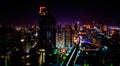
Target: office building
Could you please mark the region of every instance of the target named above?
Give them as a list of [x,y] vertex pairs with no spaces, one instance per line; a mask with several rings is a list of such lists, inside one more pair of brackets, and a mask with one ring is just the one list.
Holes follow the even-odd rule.
[[53,50],[56,46],[56,29],[55,28],[56,22],[52,14],[49,12],[48,7],[44,6],[40,6],[39,17],[39,24],[40,28],[39,35],[39,47],[40,53],[42,49],[42,53],[44,49],[45,55],[44,53],[45,57],[45,61],[44,59],[46,65],[48,62],[48,64],[51,63],[52,59],[52,56],[51,58]]

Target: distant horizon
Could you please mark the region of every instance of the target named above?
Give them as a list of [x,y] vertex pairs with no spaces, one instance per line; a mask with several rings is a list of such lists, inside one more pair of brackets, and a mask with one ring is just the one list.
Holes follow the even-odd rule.
[[[35,25],[39,26],[39,23],[32,23],[26,24],[28,23],[24,24],[25,23],[19,24],[12,23],[2,24],[0,22],[0,25],[7,25],[20,26],[24,26]],[[74,26],[77,22],[76,20],[76,22],[69,24],[71,23],[66,23],[60,24],[62,23],[56,23],[56,25],[61,25],[62,26],[69,25],[73,25],[74,23]],[[83,23],[85,24],[81,23],[79,24],[80,26],[87,25],[92,25],[92,22],[88,22],[90,23]],[[113,25],[103,24],[97,23],[95,24],[101,25],[114,26],[119,26],[120,27],[119,25]]]

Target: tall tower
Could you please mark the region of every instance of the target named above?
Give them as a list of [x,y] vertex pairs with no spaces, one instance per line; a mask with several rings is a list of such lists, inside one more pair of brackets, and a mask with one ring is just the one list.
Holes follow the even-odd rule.
[[51,58],[53,50],[56,46],[56,29],[55,28],[56,22],[54,18],[50,12],[49,11],[47,7],[48,6],[40,6],[39,15],[39,23],[40,29],[39,38],[40,36],[39,41],[40,41],[39,46],[40,51],[44,50],[45,52],[45,64],[47,64],[51,63],[52,59],[52,56]]
[[80,30],[80,25],[78,20],[77,22],[77,32],[81,31]]

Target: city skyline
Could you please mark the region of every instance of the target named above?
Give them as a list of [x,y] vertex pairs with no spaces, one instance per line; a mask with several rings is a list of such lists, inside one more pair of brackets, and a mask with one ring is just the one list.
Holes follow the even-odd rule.
[[[80,21],[81,24],[90,24],[90,22],[94,21],[100,24],[106,24],[115,25],[119,25],[120,23],[119,24],[120,19],[119,14],[120,9],[119,8],[119,4],[117,2],[113,1],[106,1],[108,2],[104,1],[80,1],[78,2],[77,0],[73,1],[63,0],[56,0],[58,1],[54,0],[50,1],[45,0],[50,10],[54,16],[55,18],[57,23],[60,24],[73,24],[77,22],[78,21]],[[39,5],[41,2],[37,0],[35,1],[31,1],[25,0],[27,1],[21,0],[16,1],[14,0],[10,0],[12,1],[4,0],[6,1],[1,1],[0,6],[2,9],[0,13],[1,14],[0,19],[0,23],[9,24],[7,23],[18,24],[38,24],[39,22],[38,14],[39,10]]]
[[73,0],[75,1],[63,0],[51,0],[53,1],[47,0],[16,0],[18,1],[13,0],[9,1],[10,0],[5,0],[0,2],[0,9],[1,7],[0,14],[0,66],[107,66],[105,65],[114,66],[118,66],[120,65],[119,61],[120,55],[120,26],[119,20],[120,22],[119,15],[119,5],[117,2],[113,1],[82,1]]

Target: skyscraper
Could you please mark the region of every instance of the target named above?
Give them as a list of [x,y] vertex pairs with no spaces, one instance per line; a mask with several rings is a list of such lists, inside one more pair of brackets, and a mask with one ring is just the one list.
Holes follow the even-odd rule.
[[65,47],[72,47],[72,30],[70,25],[65,25]]
[[78,20],[77,22],[77,32],[81,31],[80,30],[80,25]]
[[56,25],[56,47],[59,48],[64,48],[65,46],[65,30],[60,26],[62,25]]
[[50,56],[52,55],[52,51],[56,46],[56,29],[55,28],[56,22],[54,18],[50,12],[49,11],[47,7],[45,6],[40,6],[39,17],[39,24],[40,28],[39,37],[40,37],[39,40],[40,41],[39,45],[39,49],[44,49],[45,53],[45,64],[46,64],[49,63],[47,64],[51,63],[52,60]]

